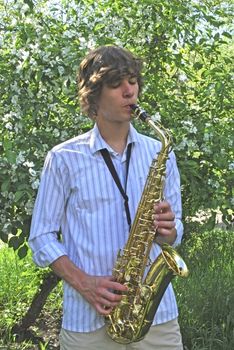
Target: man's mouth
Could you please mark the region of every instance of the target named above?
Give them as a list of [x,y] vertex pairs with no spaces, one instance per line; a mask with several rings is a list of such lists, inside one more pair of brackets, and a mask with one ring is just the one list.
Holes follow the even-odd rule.
[[126,108],[130,110],[132,110],[132,105],[134,104],[128,104],[123,106],[125,107],[123,108]]

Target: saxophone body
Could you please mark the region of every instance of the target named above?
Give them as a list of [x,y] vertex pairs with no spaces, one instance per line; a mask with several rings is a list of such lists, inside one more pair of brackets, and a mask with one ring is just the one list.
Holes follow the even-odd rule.
[[[147,334],[153,321],[156,312],[165,291],[172,278],[177,275],[184,277],[188,276],[188,271],[185,262],[173,248],[167,244],[162,245],[162,251],[156,260],[152,264],[149,260],[149,256],[155,237],[155,231],[152,224],[152,218],[154,211],[153,207],[155,202],[160,202],[163,198],[164,181],[166,170],[166,163],[171,147],[171,137],[167,130],[157,123],[153,122],[146,112],[136,105],[133,105],[132,108],[136,116],[151,126],[160,140],[162,145],[159,154],[153,159],[133,224],[130,231],[128,240],[123,250],[119,252],[115,266],[113,270],[113,275],[116,281],[127,286],[128,292],[124,294],[121,301],[111,312],[106,318],[106,330],[108,335],[115,341],[119,343],[126,344],[139,341]],[[146,268],[149,268],[148,274],[145,273]]]

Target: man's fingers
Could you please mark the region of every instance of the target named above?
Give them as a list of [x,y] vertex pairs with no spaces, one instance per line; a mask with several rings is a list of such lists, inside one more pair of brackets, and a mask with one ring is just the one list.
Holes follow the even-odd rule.
[[155,212],[157,213],[161,213],[161,212],[166,210],[167,211],[171,210],[170,204],[166,201],[161,201],[163,202],[155,203],[154,208]]
[[154,222],[154,226],[157,227],[157,230],[162,229],[160,228],[171,229],[175,227],[175,222],[173,221],[159,221],[155,220]]
[[172,223],[175,219],[175,214],[172,212],[166,212],[168,213],[164,213],[156,214],[154,216],[154,220],[157,221],[172,221]]

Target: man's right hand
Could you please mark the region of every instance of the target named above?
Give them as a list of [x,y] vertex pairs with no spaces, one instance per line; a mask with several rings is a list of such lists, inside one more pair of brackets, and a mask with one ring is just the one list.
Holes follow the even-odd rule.
[[80,294],[82,294],[87,301],[94,307],[99,314],[104,315],[108,315],[115,306],[121,301],[122,297],[121,293],[117,294],[114,292],[127,292],[127,287],[113,280],[113,277],[108,276],[104,277],[100,276],[93,276],[87,275],[82,279],[81,286],[79,289]]
[[122,298],[121,292],[127,292],[127,287],[117,282],[115,282],[112,276],[92,276],[87,274],[76,266],[67,256],[62,256],[55,260],[50,266],[55,273],[64,280],[68,283],[84,297],[96,310],[100,314],[105,316],[109,314],[113,308],[119,303]]

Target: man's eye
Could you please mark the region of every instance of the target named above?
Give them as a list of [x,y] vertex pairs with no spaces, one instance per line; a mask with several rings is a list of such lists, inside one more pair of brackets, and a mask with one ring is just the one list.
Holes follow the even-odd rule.
[[107,84],[110,86],[108,87],[114,88],[118,88],[120,85],[120,81],[116,80],[118,81],[112,82],[111,84]]
[[136,84],[137,82],[137,77],[133,76],[135,77],[130,77],[129,79],[129,83],[132,84]]

